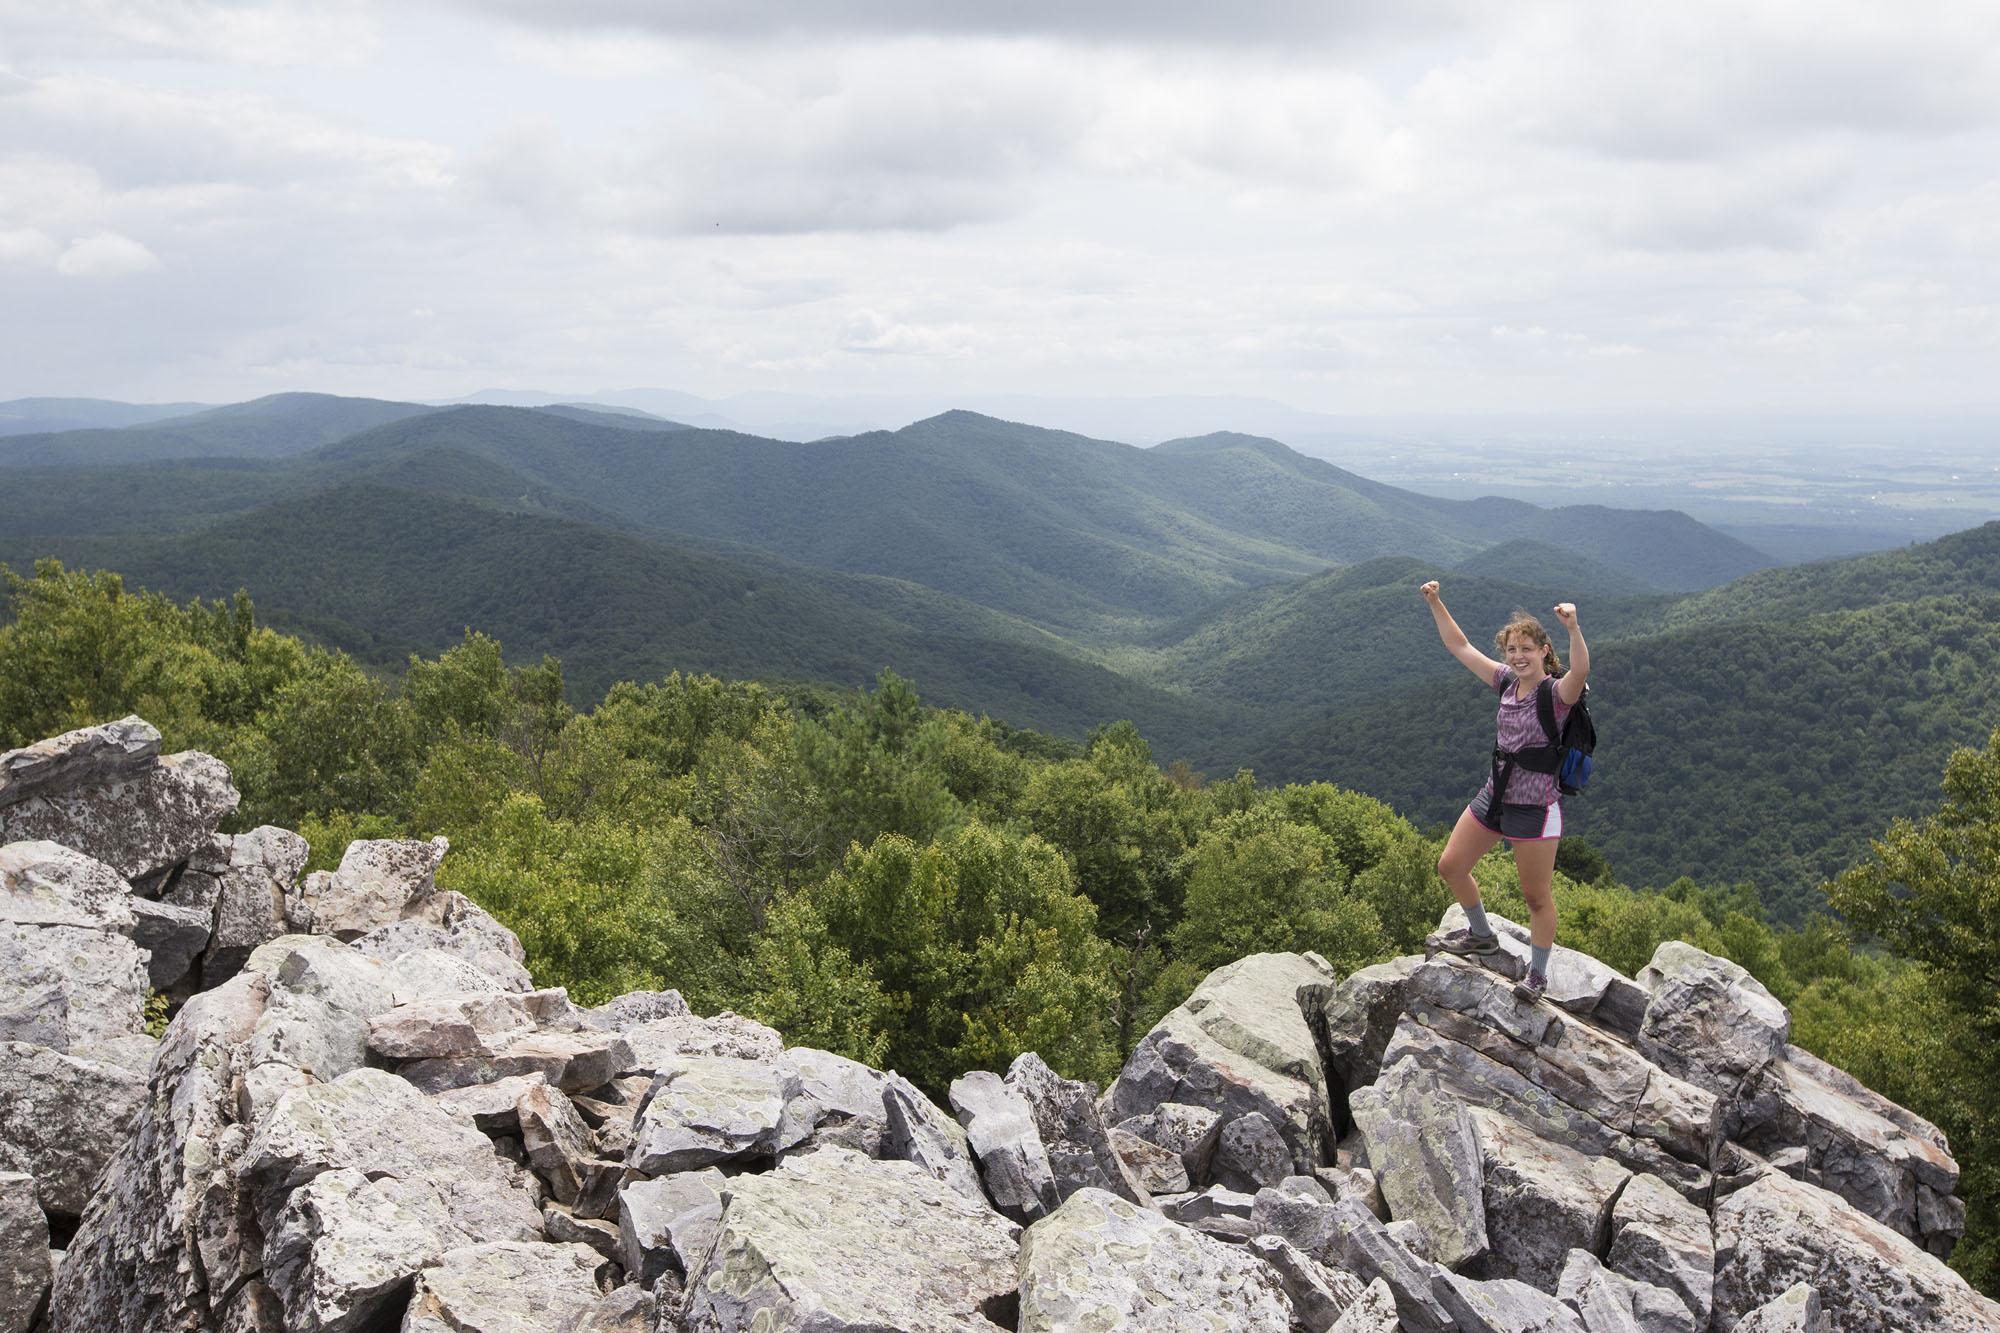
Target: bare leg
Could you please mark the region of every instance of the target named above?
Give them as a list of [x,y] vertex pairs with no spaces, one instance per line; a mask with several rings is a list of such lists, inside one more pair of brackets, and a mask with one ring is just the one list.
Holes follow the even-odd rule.
[[1462,813],[1438,862],[1438,870],[1445,883],[1461,906],[1469,908],[1480,903],[1480,890],[1471,870],[1478,860],[1501,841],[1501,836],[1482,825],[1468,810]]
[[1531,942],[1535,947],[1546,948],[1553,946],[1557,925],[1557,915],[1552,895],[1552,882],[1559,838],[1542,841],[1519,841],[1512,844],[1521,889],[1530,911]]

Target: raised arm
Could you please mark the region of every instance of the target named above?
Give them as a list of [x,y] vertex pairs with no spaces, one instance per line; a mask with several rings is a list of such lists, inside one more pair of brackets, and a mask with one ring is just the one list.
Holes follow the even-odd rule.
[[1579,627],[1576,608],[1573,603],[1564,602],[1554,606],[1554,613],[1568,632],[1569,668],[1556,684],[1565,706],[1573,707],[1582,695],[1587,682],[1590,669],[1589,650]]
[[1479,678],[1483,684],[1490,688],[1494,685],[1495,675],[1503,665],[1484,655],[1471,645],[1467,637],[1457,625],[1442,602],[1437,581],[1433,580],[1422,585],[1420,591],[1428,603],[1441,639],[1452,656]]

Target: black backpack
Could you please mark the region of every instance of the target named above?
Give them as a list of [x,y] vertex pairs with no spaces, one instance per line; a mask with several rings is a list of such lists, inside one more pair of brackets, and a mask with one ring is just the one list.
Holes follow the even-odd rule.
[[1594,722],[1588,710],[1589,684],[1585,684],[1583,692],[1565,718],[1559,734],[1555,720],[1554,697],[1554,678],[1547,678],[1537,689],[1537,708],[1544,733],[1552,738],[1557,755],[1556,777],[1560,794],[1577,795],[1583,792],[1591,774],[1596,736]]

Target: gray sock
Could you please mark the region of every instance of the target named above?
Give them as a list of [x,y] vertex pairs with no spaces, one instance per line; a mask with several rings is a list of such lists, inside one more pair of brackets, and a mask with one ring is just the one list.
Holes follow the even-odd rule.
[[1531,946],[1531,970],[1546,977],[1552,951],[1552,947]]
[[1477,903],[1465,909],[1469,928],[1475,935],[1489,935],[1493,933],[1483,908],[1483,904]]

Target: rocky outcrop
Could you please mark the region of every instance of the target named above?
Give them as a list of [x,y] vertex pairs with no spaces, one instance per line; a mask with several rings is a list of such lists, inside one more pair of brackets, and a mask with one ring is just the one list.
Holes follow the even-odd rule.
[[[676,991],[642,991],[587,1010],[532,982],[519,940],[473,902],[436,886],[443,840],[356,842],[335,871],[303,876],[305,842],[281,828],[219,834],[227,778],[204,756],[159,757],[157,734],[131,718],[0,757],[0,819],[65,819],[75,842],[42,836],[0,844],[0,1333],[559,1330],[1219,1328],[1360,1332],[1538,1329],[1579,1333],[2000,1328],[2000,1312],[1941,1263],[1964,1226],[1949,1145],[1936,1128],[1791,1045],[1785,1010],[1740,968],[1670,942],[1635,979],[1559,948],[1542,1003],[1514,997],[1526,932],[1496,917],[1504,948],[1490,961],[1407,957],[1341,977],[1314,955],[1260,954],[1218,970],[1142,1039],[1109,1090],[1064,1078],[1033,1053],[951,1084],[951,1114],[903,1077],[805,1047],[740,1014],[696,1015]],[[159,1042],[142,1033],[147,989],[182,1002]],[[148,805],[110,836],[120,800]]]

